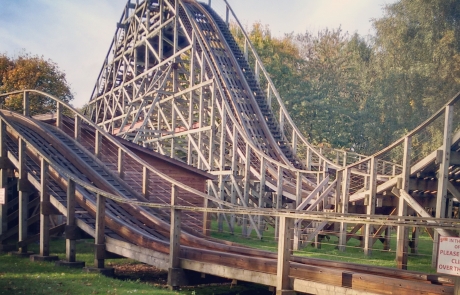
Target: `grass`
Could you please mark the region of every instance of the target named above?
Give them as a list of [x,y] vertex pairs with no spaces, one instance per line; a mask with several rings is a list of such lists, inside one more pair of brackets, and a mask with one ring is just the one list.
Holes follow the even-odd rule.
[[[267,294],[267,287],[250,284],[241,284],[233,285],[221,282],[207,285],[185,287],[177,291],[169,291],[165,283],[168,273],[129,259],[106,259],[106,265],[116,268],[116,276],[123,279],[110,278],[97,274],[84,272],[80,269],[74,269],[66,267],[57,267],[51,262],[32,262],[28,259],[8,255],[1,252],[0,257],[0,294],[63,294],[76,295],[99,294],[156,294],[160,295],[181,294],[205,295],[232,294]],[[85,261],[88,266],[92,266],[94,257],[91,240],[80,240],[77,244],[77,261]],[[51,255],[57,255],[61,258],[65,258],[65,239],[51,241]],[[29,250],[38,253],[38,244],[29,245]],[[123,273],[117,274],[120,269]]]
[[[373,247],[371,256],[369,257],[364,254],[362,247],[359,247],[360,242],[355,239],[350,239],[344,252],[337,250],[338,241],[338,237],[330,235],[329,240],[323,240],[320,250],[309,245],[299,251],[295,251],[294,255],[306,257],[362,264],[396,268],[395,254],[396,244],[396,232],[393,230],[390,246],[390,251],[383,251],[383,245],[380,241],[376,241]],[[211,225],[211,229],[213,237],[238,243],[255,248],[275,252],[277,252],[278,243],[274,238],[274,229],[270,226],[264,233],[261,241],[253,230],[250,237],[241,236],[241,226],[235,226],[234,234],[231,233],[228,226],[224,221],[223,232],[218,231],[217,221],[213,221]],[[436,273],[435,269],[431,268],[432,242],[431,238],[425,233],[421,233],[419,239],[418,254],[409,254],[408,261],[408,270],[430,273]]]

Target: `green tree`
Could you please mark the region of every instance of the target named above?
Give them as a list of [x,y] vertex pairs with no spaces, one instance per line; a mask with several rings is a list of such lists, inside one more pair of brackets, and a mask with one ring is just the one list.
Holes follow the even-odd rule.
[[[39,90],[53,95],[61,99],[62,101],[69,102],[73,99],[73,95],[67,82],[64,74],[54,62],[50,60],[46,60],[42,57],[23,54],[15,58],[11,58],[4,54],[0,56],[0,93],[5,93],[18,90],[29,89]],[[51,100],[35,94],[30,94],[30,100],[31,114],[50,112],[55,109],[55,105]],[[3,108],[18,111],[22,110],[22,95],[14,95],[5,99],[3,103]]]
[[[453,0],[402,0],[384,8],[384,16],[380,19],[373,21],[376,32],[373,59],[373,77],[373,90],[371,94],[374,111],[380,114],[379,119],[380,126],[374,144],[376,148],[385,146],[402,135],[405,131],[413,129],[438,109],[460,89],[460,2]],[[372,134],[372,127],[367,132]]]

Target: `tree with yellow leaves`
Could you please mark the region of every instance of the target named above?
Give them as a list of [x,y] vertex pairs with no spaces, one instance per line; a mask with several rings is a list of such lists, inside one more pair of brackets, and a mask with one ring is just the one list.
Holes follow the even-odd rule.
[[[0,54],[0,93],[5,93],[18,90],[31,89],[39,90],[53,95],[59,98],[63,101],[68,102],[73,99],[73,95],[66,80],[65,75],[59,68],[56,63],[50,60],[46,60],[42,57],[26,54],[22,54],[14,58],[11,58],[5,54]],[[31,114],[44,113],[52,111],[56,108],[55,104],[49,99],[40,96],[36,94],[30,94],[30,100]],[[2,108],[18,112],[22,112],[22,95],[16,95],[6,98],[2,103]]]

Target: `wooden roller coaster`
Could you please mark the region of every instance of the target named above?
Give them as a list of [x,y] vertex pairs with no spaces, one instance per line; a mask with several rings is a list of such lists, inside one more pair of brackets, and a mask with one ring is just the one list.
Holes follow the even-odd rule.
[[[104,259],[109,252],[141,261],[169,271],[168,284],[174,287],[185,283],[184,269],[273,286],[279,294],[289,294],[295,291],[316,294],[459,294],[454,276],[407,272],[408,228],[415,228],[411,248],[416,251],[417,230],[425,227],[433,239],[433,265],[436,261],[438,236],[459,236],[458,204],[460,196],[458,188],[460,137],[454,108],[460,96],[455,97],[423,124],[387,148],[369,157],[348,152],[318,149],[308,143],[288,114],[270,78],[240,25],[239,29],[245,37],[244,45],[237,44],[228,27],[231,15],[239,23],[226,1],[225,21],[208,5],[193,1],[159,0],[127,3],[95,87],[87,113],[83,116],[53,96],[33,90],[1,94],[0,98],[23,95],[23,115],[4,110],[0,111],[0,186],[7,189],[6,205],[0,206],[2,248],[6,249],[5,241],[17,234],[19,253],[27,253],[27,245],[35,238],[27,235],[29,226],[40,221],[40,260],[49,256],[49,233],[63,226],[50,227],[49,216],[57,213],[66,217],[67,263],[75,263],[75,243],[80,229],[95,238],[95,268],[104,270]],[[344,251],[350,238],[359,238],[366,255],[371,255],[374,243],[381,241],[388,244],[393,228],[397,228],[397,259],[400,270],[296,257],[291,252],[319,240],[325,234],[339,236],[338,248]],[[209,234],[211,216],[217,216],[218,231],[227,226],[233,232],[238,223],[246,237],[253,231],[262,239],[266,226],[273,226],[278,243],[278,253],[258,250],[212,238]],[[44,97],[56,103],[56,113],[30,117],[30,99]],[[17,182],[18,192],[11,188]]]

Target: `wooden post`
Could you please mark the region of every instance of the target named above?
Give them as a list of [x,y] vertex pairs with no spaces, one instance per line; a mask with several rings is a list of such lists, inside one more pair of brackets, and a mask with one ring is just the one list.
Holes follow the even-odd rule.
[[[345,168],[343,171],[342,184],[342,188],[341,193],[342,191],[341,206],[341,212],[344,213],[348,213],[349,194],[350,176],[350,168]],[[339,243],[338,247],[339,251],[345,251],[346,247],[347,239],[347,223],[345,222],[341,222],[340,224]]]
[[290,244],[291,246],[290,237],[290,233],[293,229],[294,225],[294,219],[284,216],[279,217],[280,221],[279,229],[278,252],[277,268],[276,291],[276,295],[282,295],[295,294],[291,289],[290,281],[289,277],[290,263]]
[[453,294],[456,295],[460,295],[460,277],[456,276],[454,280],[454,290]]
[[[251,150],[249,144],[246,144],[245,155],[244,178],[244,196],[243,194],[244,202],[248,205],[249,205],[249,201],[250,179],[250,169],[251,157],[250,152]],[[244,215],[243,219],[242,230],[242,235],[246,237],[247,237],[251,234],[248,230],[248,221],[249,217],[248,215]]]
[[174,208],[177,204],[177,189],[175,185],[172,185],[171,196],[171,210],[170,243],[169,268],[168,269],[168,281],[167,283],[170,289],[176,289],[180,286],[188,284],[184,275],[183,271],[180,267],[180,247],[181,225],[181,210]]
[[96,130],[95,133],[95,149],[94,153],[97,158],[99,158],[101,157],[102,139],[101,132],[100,134],[99,130]]
[[24,91],[23,98],[23,115],[27,117],[30,115],[30,106],[29,93],[26,91]]
[[[397,251],[396,253],[397,267],[401,269],[407,269],[407,261],[408,257],[407,253],[408,239],[408,234],[406,226],[398,226],[397,231]],[[410,158],[412,141],[412,137],[406,137],[404,143],[403,171],[402,174],[403,178],[399,188],[408,191],[409,186],[410,170],[411,165],[410,162]],[[407,215],[407,205],[402,197],[400,196],[398,206],[398,216],[403,217]]]
[[[277,182],[276,201],[276,209],[281,209],[282,202],[283,186],[283,168],[280,166],[278,166]],[[280,218],[276,216],[275,221],[275,239],[279,239],[279,226]]]
[[[27,221],[28,219],[28,205],[30,192],[29,191],[29,187],[27,179],[26,162],[26,143],[19,137],[18,147],[19,145],[19,177],[18,181],[19,199],[19,210],[18,241],[21,242],[26,240],[28,231]],[[23,254],[27,254],[27,245],[22,245],[19,249],[18,253]]]
[[147,199],[149,199],[149,176],[150,172],[145,165],[144,167],[143,165],[142,188],[142,192],[143,196]]
[[97,195],[96,221],[95,242],[95,251],[94,268],[104,268],[105,250],[105,211],[106,203],[105,196],[98,194]]
[[74,137],[76,141],[80,141],[81,137],[81,118],[77,115],[75,115],[74,132]]
[[62,129],[62,104],[58,102],[57,101],[56,116],[56,127],[60,129]]
[[118,163],[117,167],[119,176],[121,179],[124,179],[125,174],[124,169],[125,171],[124,167],[125,153],[120,147],[118,150]]
[[[298,219],[295,222],[294,234],[293,249],[294,250],[298,250],[300,249],[301,237],[301,226],[302,220]],[[302,176],[299,170],[296,173],[296,202],[295,207],[297,208],[302,202]]]
[[[0,172],[0,189],[4,190],[4,196],[3,203],[0,203],[0,238],[2,234],[7,232],[8,228],[8,224],[7,220],[8,214],[8,202],[7,175],[7,171],[6,166],[7,158],[5,142],[4,140],[6,132],[6,127],[4,121],[0,119],[0,159],[1,163]],[[12,249],[7,249],[6,243],[6,239],[0,239],[0,251],[7,251]]]
[[[439,164],[438,177],[437,195],[436,202],[436,218],[445,218],[446,216],[447,193],[447,189],[450,160],[451,147],[452,143],[452,135],[453,113],[454,108],[451,104],[445,107],[445,114],[444,131],[442,151],[443,156],[440,165]],[[436,231],[434,231],[433,243],[432,260],[432,268],[436,268],[437,264],[439,233]]]
[[48,164],[44,158],[41,158],[41,183],[40,181],[41,188],[41,192],[40,196],[41,200],[40,205],[41,212],[40,213],[40,256],[49,256],[49,212],[48,212],[50,204],[50,198],[47,185],[48,183],[48,168],[49,170]]
[[[262,208],[264,204],[265,193],[266,177],[266,159],[262,157],[261,162],[260,173],[261,175],[259,193],[259,200],[258,204],[259,208]],[[264,231],[262,222],[263,220],[263,215],[259,215],[258,218],[258,227],[260,231]]]
[[67,212],[66,237],[66,258],[67,262],[76,262],[76,242],[74,234],[76,230],[75,215],[75,202],[76,204],[75,195],[75,182],[69,178],[67,188]]
[[[368,202],[366,210],[366,214],[369,216],[375,214],[376,197],[377,183],[377,159],[373,156],[370,161],[370,175],[369,188],[370,192],[368,196]],[[365,227],[364,248],[364,252],[366,256],[370,256],[372,252],[373,238],[373,224],[366,224]]]
[[419,236],[420,228],[418,227],[413,227],[412,231],[411,242],[411,253],[416,254],[418,254],[418,248]]
[[385,230],[385,237],[384,241],[383,250],[388,251],[390,250],[391,246],[391,226],[387,226]]

